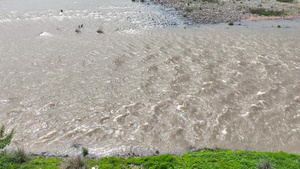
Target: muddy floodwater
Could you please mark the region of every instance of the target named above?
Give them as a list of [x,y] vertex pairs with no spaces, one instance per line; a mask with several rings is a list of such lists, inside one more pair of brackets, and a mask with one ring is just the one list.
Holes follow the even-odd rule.
[[[162,153],[172,153],[177,154],[204,147],[267,151],[283,151],[300,154],[300,20],[244,22],[239,25],[230,26],[226,24],[206,25],[191,25],[175,11],[159,6],[134,3],[128,0],[0,0],[0,124],[5,125],[8,130],[16,129],[11,147],[23,147],[26,151],[34,153],[50,153],[59,155],[80,153],[80,146],[88,147],[90,154],[101,156],[132,153],[143,155],[152,155],[157,149]],[[104,33],[96,33],[100,28]]]

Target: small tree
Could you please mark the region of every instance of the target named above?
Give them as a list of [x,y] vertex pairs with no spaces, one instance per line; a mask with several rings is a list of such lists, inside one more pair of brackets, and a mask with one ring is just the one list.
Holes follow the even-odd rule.
[[4,148],[5,146],[9,145],[12,139],[14,132],[14,130],[12,130],[9,134],[5,136],[4,134],[5,130],[5,126],[4,128],[3,124],[0,130],[0,150]]

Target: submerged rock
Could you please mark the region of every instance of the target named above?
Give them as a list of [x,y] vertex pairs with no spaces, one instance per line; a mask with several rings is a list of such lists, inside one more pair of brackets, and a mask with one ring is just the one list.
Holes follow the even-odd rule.
[[96,32],[99,34],[105,33],[103,31],[103,28],[98,28]]

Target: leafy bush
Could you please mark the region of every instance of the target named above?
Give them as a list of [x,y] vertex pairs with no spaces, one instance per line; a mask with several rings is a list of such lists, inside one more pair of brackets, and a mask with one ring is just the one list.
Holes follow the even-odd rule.
[[0,130],[0,150],[4,148],[5,146],[9,145],[12,139],[14,132],[14,130],[12,130],[9,134],[5,136],[4,134],[5,130],[5,128],[3,125]]
[[10,153],[9,154],[8,161],[11,163],[24,163],[29,161],[30,160],[29,156],[25,153],[24,149],[18,148],[17,150]]
[[233,26],[235,24],[233,22],[229,22],[228,24],[229,26]]
[[84,157],[88,155],[89,153],[87,148],[86,147],[82,147],[82,153]]

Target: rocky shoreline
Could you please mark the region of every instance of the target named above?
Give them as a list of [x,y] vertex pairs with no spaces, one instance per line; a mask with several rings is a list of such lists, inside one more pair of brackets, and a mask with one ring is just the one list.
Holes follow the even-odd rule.
[[158,4],[168,7],[173,8],[181,12],[182,16],[187,18],[195,23],[207,24],[216,23],[222,23],[242,21],[246,21],[268,19],[283,19],[300,18],[300,0],[289,0],[292,2],[277,2],[282,0],[223,0],[145,0],[147,1],[140,0],[143,2]]

